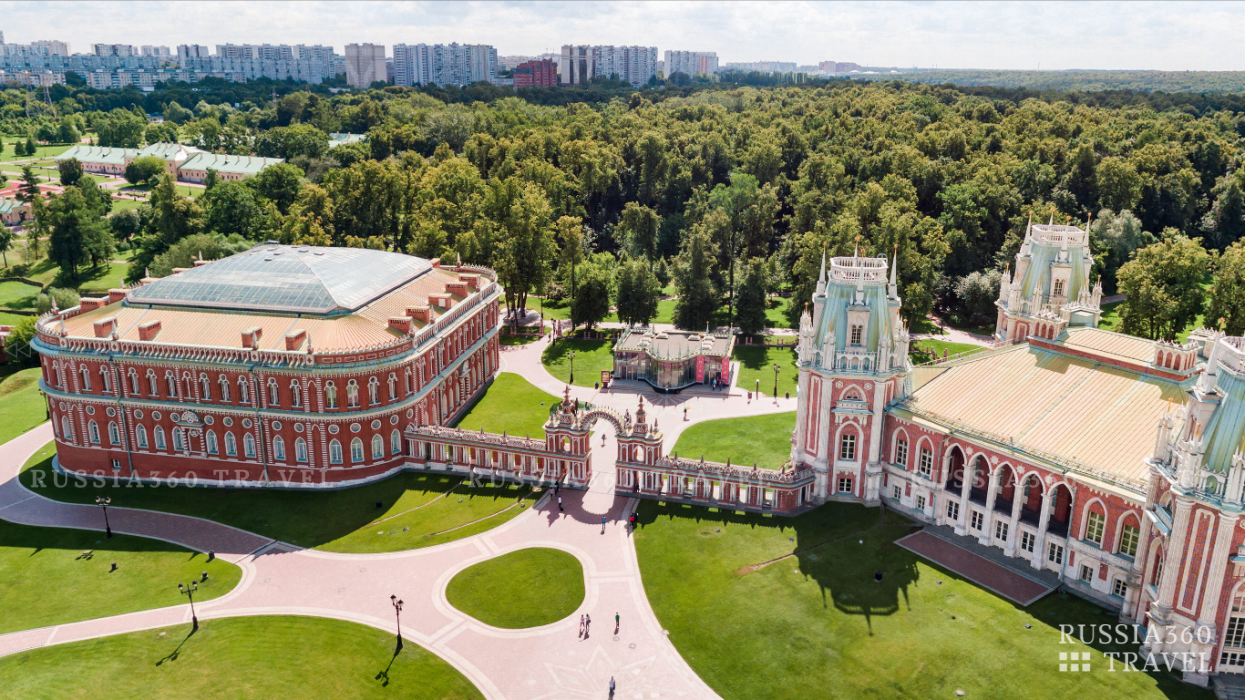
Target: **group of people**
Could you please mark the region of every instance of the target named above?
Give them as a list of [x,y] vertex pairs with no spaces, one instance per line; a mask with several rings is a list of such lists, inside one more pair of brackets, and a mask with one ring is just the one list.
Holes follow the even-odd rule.
[[[580,640],[589,638],[591,620],[590,615],[585,614],[581,616],[579,628],[579,636]],[[616,688],[615,678],[611,676],[608,687],[609,691],[609,697],[613,698]],[[614,631],[616,635],[620,629],[620,615],[616,612],[615,617],[616,626]]]

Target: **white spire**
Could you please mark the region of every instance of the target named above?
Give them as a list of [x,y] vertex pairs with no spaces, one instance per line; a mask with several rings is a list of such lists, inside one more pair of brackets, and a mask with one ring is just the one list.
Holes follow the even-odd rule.
[[823,247],[823,255],[822,255],[820,271],[816,289],[816,293],[819,294],[824,293],[826,286],[826,268],[825,264],[826,260],[825,251]]

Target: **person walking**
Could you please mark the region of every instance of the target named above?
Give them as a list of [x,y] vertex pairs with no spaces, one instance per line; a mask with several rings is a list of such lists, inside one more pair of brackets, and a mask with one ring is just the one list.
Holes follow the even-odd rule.
[[558,504],[559,512],[564,512],[562,498],[559,496],[557,500]]
[[615,618],[616,624],[615,631],[616,635],[620,628],[620,617],[619,613],[616,612]]
[[585,637],[587,637],[590,632],[591,618],[589,614],[585,614]]
[[616,686],[614,677],[612,675],[609,684],[609,696],[611,699],[614,697],[615,691]]
[[583,637],[585,629],[585,616],[581,615],[579,623],[579,631],[578,635],[581,639]]
[[606,523],[607,521],[606,516],[603,515],[601,521],[601,533],[604,534],[606,529]]

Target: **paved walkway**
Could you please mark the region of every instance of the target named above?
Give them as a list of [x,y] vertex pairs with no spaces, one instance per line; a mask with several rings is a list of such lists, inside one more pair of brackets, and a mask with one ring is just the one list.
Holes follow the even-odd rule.
[[[619,698],[718,698],[681,659],[649,605],[625,519],[637,501],[613,496],[614,435],[602,426],[603,441],[593,440],[595,475],[587,492],[562,491],[565,513],[546,495],[527,512],[486,533],[435,547],[385,554],[343,554],[304,550],[213,522],[178,515],[120,508],[109,509],[114,531],[166,540],[200,551],[213,551],[244,569],[241,583],[228,595],[195,606],[200,619],[256,615],[299,614],[341,619],[392,631],[394,624],[390,595],[404,599],[402,635],[433,651],[463,673],[491,700],[606,698],[608,678],[616,678]],[[510,631],[489,627],[451,608],[444,593],[451,578],[465,567],[507,552],[533,546],[558,548],[576,556],[584,568],[587,595],[579,611],[564,620],[538,628]],[[22,464],[53,436],[46,423],[0,447],[0,518],[18,523],[100,530],[102,525],[97,507],[51,501],[27,490],[16,480]],[[190,622],[189,606],[181,605],[0,636],[0,656],[33,648]],[[735,389],[714,396],[665,396],[656,406],[645,405],[666,434],[667,450],[687,425],[714,418],[794,410],[795,399],[748,401],[744,391]],[[544,390],[560,395],[564,385],[545,371],[538,361],[548,339],[506,351],[503,369],[517,371]],[[573,397],[634,412],[639,398],[635,392],[572,387]],[[578,638],[578,614],[589,613],[596,622],[588,639]],[[622,618],[616,634],[612,624],[615,612]]]

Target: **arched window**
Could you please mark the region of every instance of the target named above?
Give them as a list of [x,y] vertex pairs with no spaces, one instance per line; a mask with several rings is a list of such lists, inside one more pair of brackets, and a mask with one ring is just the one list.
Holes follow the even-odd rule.
[[81,379],[81,389],[84,391],[90,391],[91,389],[90,374],[86,366],[82,366],[79,371]]
[[144,449],[148,448],[148,440],[146,427],[142,425],[138,425],[136,428],[136,442],[138,447]]
[[894,457],[895,463],[905,467],[907,466],[908,458],[908,443],[906,439],[900,436],[896,441],[895,453]]
[[250,402],[249,393],[249,385],[244,377],[240,377],[238,380],[239,390],[239,401],[244,404]]
[[224,402],[230,402],[231,400],[230,384],[226,376],[221,375],[218,382],[220,387],[221,395],[221,400]]
[[297,380],[293,380],[290,384],[291,402],[293,407],[298,408],[302,407],[302,391],[301,386]]
[[206,374],[201,373],[199,380],[200,380],[200,389],[201,399],[205,401],[210,401],[211,399],[210,382]]
[[254,459],[256,456],[256,443],[252,434],[248,432],[249,433],[244,434],[244,453],[246,458]]
[[194,399],[194,383],[190,373],[183,374],[182,383],[182,395],[188,399]]
[[176,379],[171,371],[167,372],[165,377],[166,381],[167,394],[169,398],[177,398],[178,395]]
[[155,426],[153,430],[154,438],[154,445],[156,449],[164,450],[166,447],[165,433],[162,426]]
[[334,382],[330,381],[326,383],[325,394],[325,398],[326,408],[331,409],[337,409],[337,391]]
[[332,439],[329,444],[329,448],[330,464],[342,464],[342,450],[340,442],[336,439]]
[[405,393],[409,395],[413,391],[412,386],[412,382],[413,378],[409,367],[404,373]]
[[348,407],[354,408],[359,406],[358,389],[358,385],[356,380],[352,379],[348,381],[347,390],[347,395]]
[[148,395],[154,397],[159,395],[157,380],[155,370],[149,369],[146,374],[148,382]]
[[207,453],[213,455],[218,454],[218,443],[216,434],[213,429],[206,432],[206,445]]
[[379,382],[376,377],[371,377],[368,386],[370,403],[374,405],[379,403]]
[[856,436],[854,433],[846,432],[840,436],[839,457],[840,460],[856,460]]
[[107,367],[100,367],[101,381],[101,388],[103,392],[111,392],[110,381],[110,374]]
[[99,430],[96,421],[92,420],[88,422],[88,431],[89,441],[93,444],[98,444],[100,440]]
[[56,377],[56,385],[63,388],[64,386],[63,367],[57,362],[54,366]]
[[351,440],[351,453],[352,463],[358,463],[364,461],[364,449],[362,440],[357,437]]
[[110,421],[108,424],[108,431],[110,443],[112,445],[120,445],[120,438],[119,431],[115,422]]
[[268,402],[270,406],[279,406],[279,392],[277,382],[275,378],[270,378],[267,383],[268,389]]
[[174,451],[182,452],[186,450],[186,444],[182,428],[174,428],[172,432]]
[[274,436],[272,443],[273,456],[274,460],[279,460],[283,461],[286,459],[284,442],[282,436]]
[[402,442],[401,435],[398,429],[395,428],[391,433],[391,453],[395,455],[401,453],[402,449]]
[[374,435],[371,441],[372,460],[379,460],[384,458],[384,441],[380,435]]
[[133,368],[131,368],[128,373],[130,381],[131,393],[135,395],[139,395],[141,390],[137,371]]
[[387,383],[388,393],[390,401],[396,400],[397,397],[396,392],[396,376],[391,373],[388,378]]
[[304,463],[308,461],[308,457],[306,441],[300,437],[296,439],[295,446],[295,457],[297,462]]
[[227,431],[224,438],[226,455],[232,457],[237,455],[236,439],[234,435],[231,431]]

